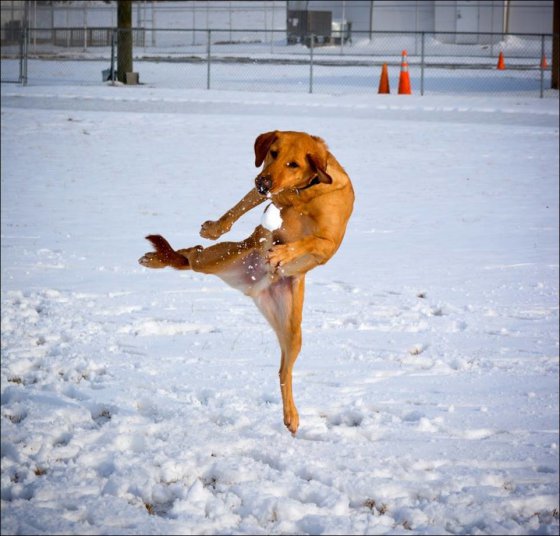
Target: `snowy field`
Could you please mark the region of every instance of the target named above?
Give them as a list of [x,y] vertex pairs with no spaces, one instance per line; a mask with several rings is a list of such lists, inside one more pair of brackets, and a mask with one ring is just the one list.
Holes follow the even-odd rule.
[[[2,348],[2,534],[559,534],[558,280],[558,98],[477,98],[446,96],[319,95],[99,86],[2,86],[1,128]],[[143,236],[161,232],[176,248],[207,242],[197,236],[200,223],[220,215],[252,187],[255,136],[270,129],[301,130],[322,136],[353,179],[357,201],[342,248],[328,264],[308,274],[303,326],[305,342],[294,372],[294,392],[302,423],[295,438],[284,428],[277,374],[280,357],[274,335],[251,301],[213,277],[186,272],[146,270],[136,261],[149,247]],[[231,230],[231,239],[244,238],[261,219],[258,207]]]
[[[451,69],[431,68],[425,70],[424,91],[426,96],[442,95],[481,96],[492,95],[539,98],[541,86],[541,74],[539,70],[511,70],[501,71],[486,69],[455,70]],[[210,71],[210,89],[234,91],[304,93],[310,93],[310,65],[255,63],[223,63],[213,62]],[[314,65],[311,91],[316,94],[345,95],[367,95],[376,98],[381,71],[381,66],[361,65]],[[99,86],[102,79],[101,72],[110,66],[109,60],[74,61],[28,60],[29,86],[37,87],[79,85]],[[151,88],[180,89],[206,89],[209,75],[206,63],[172,63],[149,61],[135,61],[134,67],[139,73],[140,83]],[[15,60],[2,60],[2,79],[16,81],[19,73],[19,63]],[[411,66],[409,71],[413,95],[421,95],[421,69],[417,66]],[[395,95],[398,90],[400,69],[399,65],[390,65],[389,72],[391,91]],[[557,93],[550,89],[550,71],[543,78],[543,96],[557,98]]]

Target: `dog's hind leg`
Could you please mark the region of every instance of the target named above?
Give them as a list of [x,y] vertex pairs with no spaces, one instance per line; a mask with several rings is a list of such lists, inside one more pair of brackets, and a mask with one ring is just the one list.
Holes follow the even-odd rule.
[[188,260],[190,266],[194,271],[209,274],[214,274],[220,276],[222,273],[231,271],[234,266],[242,270],[241,266],[243,261],[251,252],[255,251],[260,252],[266,243],[271,243],[270,233],[259,226],[251,236],[244,240],[239,242],[220,242],[216,244],[205,248],[199,247],[182,250],[176,252],[185,256]]
[[147,253],[140,258],[138,262],[142,265],[149,268],[163,268],[167,266],[182,270],[190,269],[188,258],[184,254],[180,254],[171,247],[167,240],[160,235],[150,235],[145,238],[150,241],[154,247],[155,251]]
[[259,225],[251,236],[241,242],[222,242],[206,248],[199,246],[176,250],[173,249],[166,239],[159,235],[150,235],[146,237],[154,247],[155,251],[147,253],[139,259],[139,263],[148,268],[158,268],[171,267],[182,270],[191,269],[198,272],[217,275],[227,280],[227,273],[236,268],[236,272],[243,273],[243,265],[245,258],[254,252],[258,253],[252,256],[259,259],[259,265],[261,269],[265,262],[264,251],[272,245],[272,234]]
[[279,372],[280,382],[283,403],[284,425],[295,435],[299,425],[299,416],[294,402],[292,390],[292,373],[294,364],[299,354],[302,343],[301,325],[305,282],[305,275],[281,278],[255,296],[254,300],[259,309],[271,325],[275,331],[281,348],[281,364]]

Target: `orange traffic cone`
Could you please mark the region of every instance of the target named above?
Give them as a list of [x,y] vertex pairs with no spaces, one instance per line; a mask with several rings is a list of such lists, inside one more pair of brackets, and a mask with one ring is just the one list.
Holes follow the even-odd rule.
[[506,69],[504,59],[503,52],[501,51],[499,55],[499,57],[497,65],[497,69],[500,70],[504,70]]
[[398,94],[404,94],[411,95],[411,88],[409,75],[408,68],[407,55],[407,51],[403,49],[402,53],[401,68],[399,80],[399,85]]
[[547,59],[545,54],[543,53],[542,59],[541,60],[540,67],[541,69],[545,69],[548,68],[548,64]]
[[390,88],[388,74],[388,67],[386,63],[382,65],[382,68],[381,75],[379,83],[378,92],[378,94],[390,94]]

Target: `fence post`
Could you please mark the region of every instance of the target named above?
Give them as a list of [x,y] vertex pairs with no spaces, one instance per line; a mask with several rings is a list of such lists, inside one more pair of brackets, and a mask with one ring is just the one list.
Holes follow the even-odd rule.
[[27,68],[28,50],[29,30],[27,26],[24,26],[20,34],[20,43],[19,66],[19,81],[23,87],[24,86],[27,85]]
[[24,85],[23,80],[23,75],[24,47],[25,31],[25,27],[23,27],[20,32],[19,37],[19,71],[18,82],[22,85]]
[[542,64],[542,59],[544,58],[545,50],[545,36],[543,33],[541,36],[541,50],[540,71],[540,98],[544,98],[544,67]]
[[83,26],[84,36],[83,34],[84,45],[83,43],[84,52],[87,51],[87,47],[88,43],[87,36],[88,31],[87,22],[87,5],[88,4],[84,3],[84,17]]
[[209,90],[211,85],[211,31],[209,28],[207,31],[207,40],[208,38],[207,47],[207,90]]
[[314,41],[314,34],[311,34],[310,39],[310,71],[309,90],[309,94],[313,93],[313,63]]
[[424,94],[424,75],[425,53],[425,32],[422,32],[421,35],[421,96],[425,95]]
[[111,37],[111,56],[110,73],[112,85],[114,85],[115,81],[115,51],[117,39],[117,35],[118,29],[116,29],[116,28],[112,30]]
[[24,85],[23,78],[23,72],[24,50],[25,28],[24,26],[20,31],[19,40],[19,73],[18,82],[22,85]]

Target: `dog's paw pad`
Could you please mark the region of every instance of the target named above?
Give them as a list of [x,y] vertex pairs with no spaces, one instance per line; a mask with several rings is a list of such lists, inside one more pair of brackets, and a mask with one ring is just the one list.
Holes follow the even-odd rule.
[[149,268],[163,268],[167,265],[161,261],[158,257],[156,253],[150,252],[142,256],[138,261],[142,266]]

